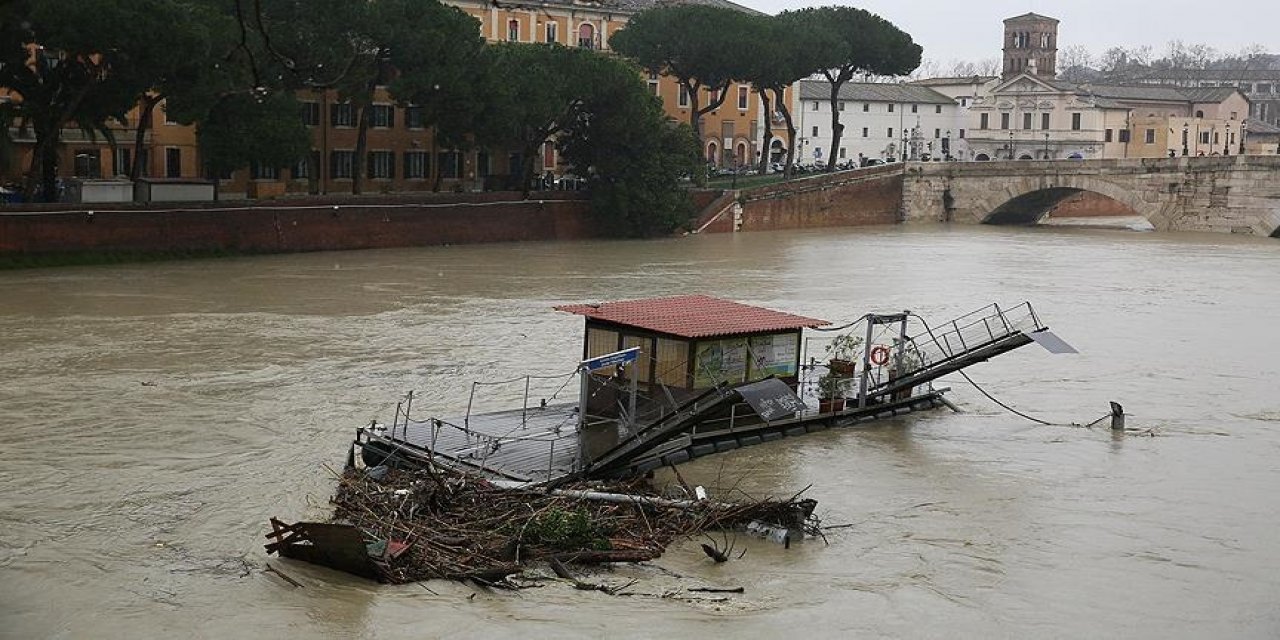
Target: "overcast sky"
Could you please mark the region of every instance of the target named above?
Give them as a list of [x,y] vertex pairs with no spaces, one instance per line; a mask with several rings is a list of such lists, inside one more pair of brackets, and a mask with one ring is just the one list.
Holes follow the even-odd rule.
[[1233,53],[1251,44],[1260,44],[1273,53],[1280,53],[1280,0],[1163,0],[1152,3],[1134,0],[971,0],[965,3],[954,0],[858,0],[851,2],[832,2],[828,0],[734,0],[740,4],[772,14],[789,9],[835,4],[860,7],[886,18],[913,36],[924,48],[924,56],[944,64],[955,59],[973,61],[1000,57],[1004,19],[1032,11],[1059,19],[1060,48],[1082,43],[1096,55],[1111,47],[1151,45],[1158,58],[1170,40],[1207,44],[1217,49]]

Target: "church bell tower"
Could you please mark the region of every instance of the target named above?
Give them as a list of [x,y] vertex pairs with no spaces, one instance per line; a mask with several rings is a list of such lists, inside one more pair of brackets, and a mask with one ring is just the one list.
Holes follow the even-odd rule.
[[1002,79],[1007,80],[1021,73],[1026,73],[1050,79],[1056,77],[1056,61],[1059,20],[1033,13],[1029,13],[1004,20],[1003,70]]

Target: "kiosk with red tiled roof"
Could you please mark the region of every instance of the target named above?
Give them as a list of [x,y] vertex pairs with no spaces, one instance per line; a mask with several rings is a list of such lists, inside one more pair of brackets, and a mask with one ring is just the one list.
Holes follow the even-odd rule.
[[801,354],[800,344],[802,330],[831,324],[824,320],[790,314],[704,295],[679,296],[590,304],[562,305],[555,309],[585,316],[586,320],[583,347],[583,360],[638,346],[641,354],[634,369],[639,383],[689,390],[709,388],[724,383],[733,384],[758,380],[771,376],[794,382],[799,370]]
[[[992,304],[948,322],[926,325],[913,337],[906,332],[911,313],[869,314],[814,339],[833,343],[833,337],[860,336],[863,348],[853,372],[840,372],[829,362],[806,361],[801,334],[831,324],[823,320],[780,312],[701,294],[555,307],[586,318],[581,359],[574,374],[580,387],[577,402],[554,401],[573,379],[560,383],[551,397],[531,402],[529,377],[524,378],[524,399],[519,408],[497,411],[471,411],[479,381],[474,384],[463,416],[410,420],[408,403],[388,428],[376,423],[358,430],[356,440],[366,464],[445,465],[519,483],[634,475],[703,456],[834,427],[848,426],[944,406],[943,391],[932,389],[931,381],[1035,341],[1051,348],[1057,338],[1047,331],[1027,302],[1009,309]],[[858,382],[839,389],[849,396],[822,396],[824,378]]]

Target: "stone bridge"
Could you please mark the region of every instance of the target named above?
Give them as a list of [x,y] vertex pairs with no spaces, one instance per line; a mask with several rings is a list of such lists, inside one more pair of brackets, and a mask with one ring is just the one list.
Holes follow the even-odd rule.
[[1091,192],[1118,201],[1149,221],[1158,230],[1209,231],[1280,237],[1280,156],[1229,156],[1152,159],[1017,161],[948,163],[908,163],[902,167],[902,220],[909,222],[928,221],[1005,224],[1036,224],[1057,205],[1081,192]]

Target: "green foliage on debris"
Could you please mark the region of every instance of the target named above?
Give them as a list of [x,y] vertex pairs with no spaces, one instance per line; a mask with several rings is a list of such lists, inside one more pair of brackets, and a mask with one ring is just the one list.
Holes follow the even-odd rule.
[[560,551],[571,551],[583,549],[606,550],[611,548],[605,528],[593,520],[592,515],[587,509],[581,507],[571,510],[554,507],[542,512],[529,521],[523,530],[522,541],[526,544],[532,544]]

